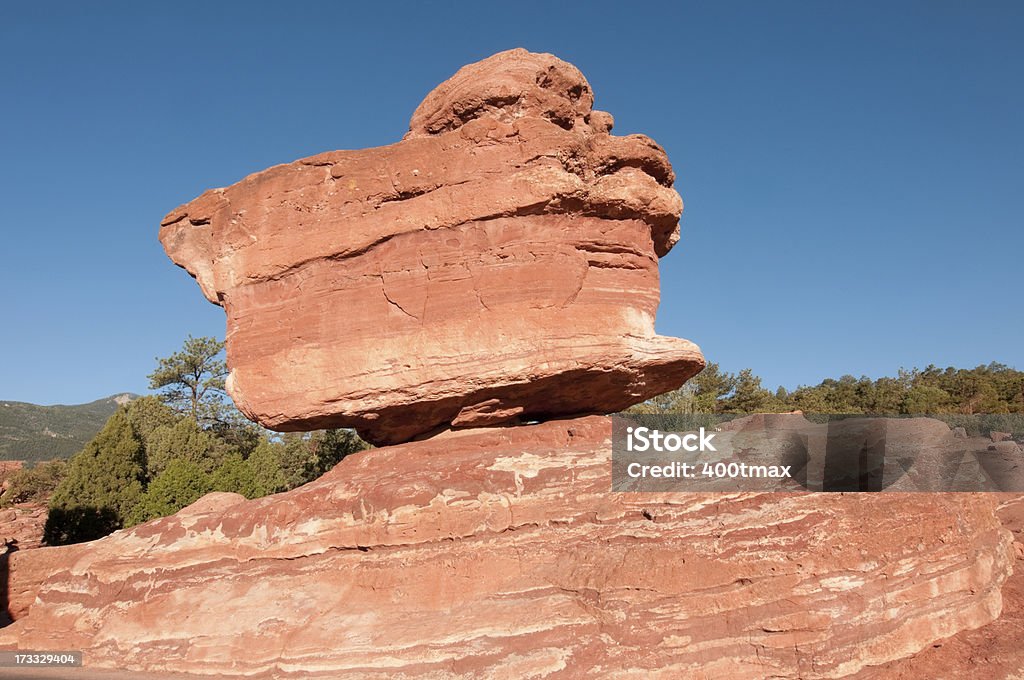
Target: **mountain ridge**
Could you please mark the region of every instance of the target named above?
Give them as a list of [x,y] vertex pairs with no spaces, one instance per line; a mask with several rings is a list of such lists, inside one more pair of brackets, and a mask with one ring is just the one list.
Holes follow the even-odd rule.
[[118,408],[139,396],[129,392],[121,392],[86,403],[67,405],[63,404],[43,405],[11,400],[0,400],[0,460],[20,460],[31,462],[61,458],[67,458],[76,453],[102,428],[106,421]]

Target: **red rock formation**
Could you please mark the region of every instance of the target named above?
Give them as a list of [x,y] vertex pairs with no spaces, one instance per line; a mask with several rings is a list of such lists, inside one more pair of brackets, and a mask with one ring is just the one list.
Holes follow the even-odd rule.
[[[990,496],[969,494],[611,493],[610,419],[595,416],[508,428],[460,429],[591,411],[613,411],[681,384],[704,363],[694,344],[653,334],[658,294],[657,259],[674,245],[681,206],[664,152],[644,136],[612,137],[610,115],[593,111],[590,87],[577,69],[552,57],[515,50],[464,68],[425,98],[403,142],[379,149],[328,153],[258,173],[228,188],[209,192],[166,217],[160,235],[169,256],[194,274],[207,297],[227,310],[231,394],[246,413],[279,430],[347,424],[376,442],[397,442],[443,430],[431,439],[354,454],[319,480],[290,492],[250,501],[234,494],[212,494],[178,513],[86,544],[11,553],[7,604],[15,622],[0,631],[0,648],[83,650],[90,667],[245,676],[352,678],[431,677],[834,678],[910,655],[941,639],[997,618],[1014,551]],[[729,436],[741,437],[765,426],[764,418],[739,425]]]
[[39,547],[42,543],[43,531],[48,512],[47,505],[40,503],[19,503],[6,508],[0,509],[0,546],[7,545],[19,550]]
[[1005,526],[1015,535],[1014,550],[1017,560],[1014,572],[1001,589],[1004,605],[1000,617],[992,623],[977,629],[966,630],[950,638],[936,642],[911,657],[864,669],[851,680],[958,680],[964,678],[991,680],[1018,680],[1024,667],[1024,603],[1024,544],[1018,542],[1024,538],[1024,497],[1020,494],[993,494],[1001,503],[997,514]]
[[511,50],[466,67],[429,94],[414,114],[405,140],[387,147],[326,153],[259,172],[226,189],[212,190],[171,212],[163,221],[159,236],[169,256],[196,277],[207,299],[226,308],[230,395],[245,414],[278,431],[353,426],[371,443],[397,443],[450,425],[468,427],[581,413],[613,412],[680,385],[703,367],[703,357],[693,343],[654,334],[654,318],[659,299],[658,259],[676,243],[682,202],[673,187],[674,175],[664,151],[646,136],[611,136],[612,116],[592,109],[591,86],[576,68],[550,55]]
[[88,544],[14,554],[11,584],[16,623],[0,631],[0,647],[83,649],[91,666],[243,675],[255,673],[337,678],[434,677],[641,677],[816,678],[839,677],[913,653],[949,635],[988,623],[1000,613],[1000,587],[1013,561],[1009,535],[995,518],[992,494],[611,494],[610,488],[610,424],[607,418],[592,417],[523,427],[457,431],[428,440],[351,455],[322,479],[293,491],[253,501],[216,493],[177,514]]
[[41,546],[48,512],[47,505],[36,503],[21,503],[0,509],[0,627],[10,621],[9,582],[9,564],[11,557],[21,551]]
[[[22,502],[20,503],[10,503],[5,507],[0,507],[0,555],[6,550],[20,550],[38,547],[42,544],[43,531],[47,516],[47,507],[45,502]],[[8,492],[13,474],[23,469],[24,461],[0,461],[0,498],[8,502],[13,499],[3,497]]]

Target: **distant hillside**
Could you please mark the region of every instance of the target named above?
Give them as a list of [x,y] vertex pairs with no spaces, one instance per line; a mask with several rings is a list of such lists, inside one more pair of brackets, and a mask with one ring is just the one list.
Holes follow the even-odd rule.
[[133,394],[123,393],[85,404],[44,406],[22,402],[0,401],[0,460],[17,460],[36,461],[67,458],[76,453],[98,432],[119,406],[137,397]]

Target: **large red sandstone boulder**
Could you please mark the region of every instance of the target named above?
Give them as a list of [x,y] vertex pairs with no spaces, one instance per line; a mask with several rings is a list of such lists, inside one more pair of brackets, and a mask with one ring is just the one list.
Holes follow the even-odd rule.
[[20,552],[11,556],[11,606],[17,620],[0,632],[0,648],[82,649],[93,667],[191,671],[207,674],[350,678],[406,677],[833,678],[912,654],[960,631],[988,624],[1001,612],[1000,588],[1012,564],[1010,533],[999,527],[993,494],[610,494],[610,419],[590,417],[531,426],[450,432],[430,440],[354,454],[318,481],[287,493],[250,501],[229,493],[209,496],[177,514],[83,545]]
[[654,320],[659,300],[658,261],[676,243],[682,202],[673,187],[674,175],[664,150],[644,135],[612,136],[612,116],[592,109],[592,89],[577,68],[552,56],[519,50],[504,52],[464,68],[428,95],[413,115],[405,140],[387,147],[326,153],[256,173],[225,189],[214,189],[171,212],[163,221],[159,236],[169,256],[196,278],[207,298],[227,311],[228,390],[243,413],[275,430],[302,430],[338,426],[355,427],[368,442],[397,443],[449,426],[468,427],[581,413],[612,412],[677,387],[703,367],[703,357],[694,343],[655,335]]

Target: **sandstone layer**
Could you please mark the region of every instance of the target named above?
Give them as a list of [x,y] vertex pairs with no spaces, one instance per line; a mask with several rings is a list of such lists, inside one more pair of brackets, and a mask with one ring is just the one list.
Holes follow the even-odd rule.
[[6,508],[0,509],[0,551],[5,547],[11,550],[19,550],[35,548],[42,545],[43,534],[48,512],[47,506],[42,503],[18,503]]
[[433,439],[355,454],[317,481],[290,492],[251,501],[229,494],[213,494],[176,514],[88,544],[24,551],[11,555],[11,606],[16,622],[0,631],[0,648],[83,649],[90,666],[145,671],[175,670],[207,674],[348,678],[432,677],[836,678],[907,656],[964,629],[977,628],[997,618],[1012,557],[1010,534],[999,526],[992,494],[611,494],[610,419],[597,416],[528,426],[447,432]]
[[[0,556],[8,552],[39,547],[42,543],[48,511],[46,501],[40,502],[31,500],[13,501],[18,500],[7,495],[11,491],[12,476],[24,468],[24,461],[0,461],[0,500],[3,504],[0,508]],[[0,606],[2,606],[3,593],[0,593]],[[0,567],[0,579],[2,579],[2,567]]]
[[1013,533],[1016,562],[1014,572],[1002,587],[1003,611],[997,620],[979,629],[966,630],[954,636],[931,645],[912,657],[865,669],[850,680],[960,680],[967,678],[989,680],[1020,680],[1024,664],[1024,647],[1020,644],[1024,637],[1024,546],[1020,541],[1024,538],[1024,497],[1020,494],[994,494],[1000,501],[998,515],[1004,526]]
[[675,388],[702,368],[704,359],[694,343],[654,334],[654,319],[659,300],[658,260],[677,242],[682,201],[673,187],[674,173],[663,149],[644,135],[613,136],[611,115],[593,109],[592,89],[577,68],[550,55],[511,50],[464,68],[428,95],[412,117],[408,135],[395,145],[362,150],[329,152],[256,173],[227,188],[212,190],[171,212],[163,221],[159,236],[170,258],[196,278],[206,297],[227,311],[228,390],[243,413],[276,431],[351,426],[375,444],[399,443],[447,427],[470,427],[588,413],[609,413]]

